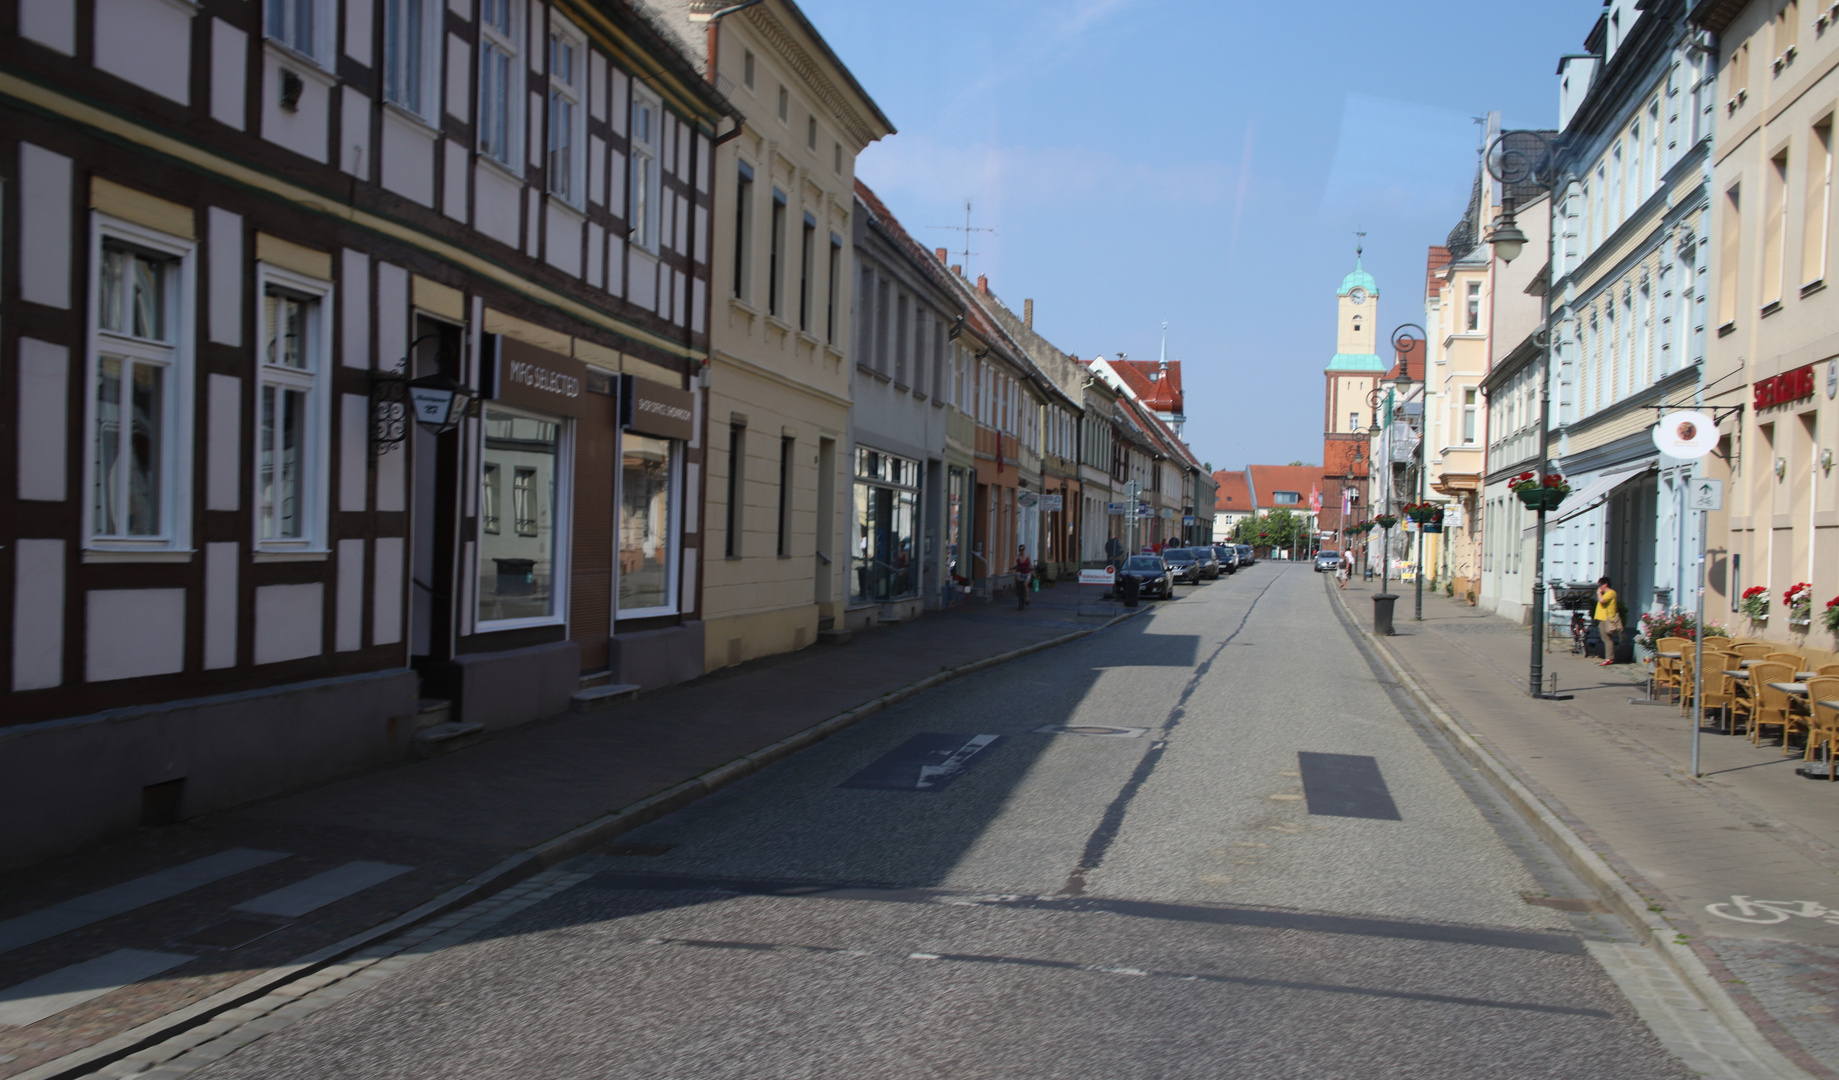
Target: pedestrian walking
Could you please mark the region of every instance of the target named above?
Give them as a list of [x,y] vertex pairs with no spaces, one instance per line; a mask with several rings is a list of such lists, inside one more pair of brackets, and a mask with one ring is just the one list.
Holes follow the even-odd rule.
[[1353,555],[1351,550],[1345,550],[1340,553],[1340,558],[1336,571],[1338,587],[1344,591],[1350,578],[1353,564]]
[[1019,545],[1017,557],[1013,567],[1018,601],[1018,610],[1025,609],[1029,602],[1029,591],[1033,574],[1033,564],[1027,553],[1025,545]]
[[1104,550],[1107,562],[1115,566],[1122,561],[1124,554],[1124,547],[1120,539],[1115,535],[1111,535],[1106,542]]
[[1600,638],[1604,648],[1604,658],[1598,666],[1609,666],[1614,663],[1620,636],[1624,628],[1621,618],[1617,595],[1608,576],[1602,576],[1599,580],[1596,596],[1597,600],[1594,614]]

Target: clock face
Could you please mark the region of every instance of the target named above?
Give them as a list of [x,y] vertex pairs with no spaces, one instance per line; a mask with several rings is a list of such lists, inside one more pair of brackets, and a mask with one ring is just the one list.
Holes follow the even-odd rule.
[[1368,297],[1367,291],[1362,287],[1357,286],[1349,292],[1349,298],[1351,302],[1357,305],[1364,304]]

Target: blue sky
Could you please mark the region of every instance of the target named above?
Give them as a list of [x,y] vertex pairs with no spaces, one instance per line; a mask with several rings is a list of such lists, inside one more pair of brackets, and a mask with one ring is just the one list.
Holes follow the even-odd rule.
[[1480,130],[1470,119],[1498,109],[1509,127],[1555,125],[1557,56],[1580,49],[1602,0],[1543,0],[1525,4],[1416,0],[1279,4],[1226,0],[799,0],[805,11],[900,131],[861,155],[857,170],[924,246],[963,249],[962,234],[927,227],[962,223],[968,197],[976,224],[998,230],[972,238],[968,274],[988,273],[993,291],[1018,310],[1024,297],[1036,301],[1036,328],[1069,352],[1154,358],[1165,319],[1171,357],[1184,360],[1189,445],[1214,468],[1321,459],[1322,369],[1333,352],[1334,289],[1352,264],[1356,228],[1366,230],[1366,266],[1379,280],[1382,327],[1422,322],[1425,253],[1460,219],[1473,179]]

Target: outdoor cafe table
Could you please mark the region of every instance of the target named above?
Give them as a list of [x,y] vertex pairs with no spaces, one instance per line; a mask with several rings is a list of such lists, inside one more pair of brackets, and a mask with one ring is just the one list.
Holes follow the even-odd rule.
[[[1745,681],[1749,680],[1749,671],[1728,670],[1724,673],[1736,679]],[[1796,679],[1804,680],[1819,676],[1817,671],[1801,671],[1796,673]]]

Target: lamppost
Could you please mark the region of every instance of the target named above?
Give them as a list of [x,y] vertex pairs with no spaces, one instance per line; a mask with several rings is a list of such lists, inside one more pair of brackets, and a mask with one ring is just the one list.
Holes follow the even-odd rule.
[[[1503,185],[1502,213],[1486,237],[1498,257],[1509,263],[1522,252],[1528,239],[1515,222],[1514,187],[1534,187],[1554,200],[1565,179],[1557,167],[1558,144],[1544,134],[1531,130],[1504,131],[1489,147],[1484,161],[1491,176]],[[1537,470],[1542,487],[1549,465],[1551,354],[1552,343],[1550,286],[1555,270],[1555,230],[1549,226],[1553,208],[1548,202],[1547,278],[1541,291],[1540,348],[1540,398]],[[1532,596],[1532,627],[1528,693],[1535,697],[1550,697],[1543,690],[1543,646],[1545,630],[1545,507],[1542,502],[1536,509],[1535,538],[1535,572]]]
[[[1400,402],[1407,396],[1412,382],[1408,369],[1408,358],[1418,345],[1422,345],[1428,336],[1421,326],[1407,323],[1396,328],[1391,339],[1395,354],[1399,356],[1398,373],[1394,382]],[[1414,577],[1415,591],[1415,621],[1422,621],[1424,526],[1420,522],[1417,532],[1416,572]],[[1428,418],[1426,414],[1420,420],[1417,444],[1412,454],[1417,475],[1416,502],[1422,503],[1424,499],[1424,471],[1423,442],[1427,429]],[[1425,392],[1421,398],[1421,407],[1427,407],[1427,379],[1428,371],[1427,366],[1424,371]],[[1408,331],[1417,330],[1417,337],[1411,336]]]

